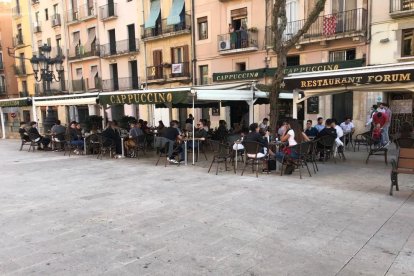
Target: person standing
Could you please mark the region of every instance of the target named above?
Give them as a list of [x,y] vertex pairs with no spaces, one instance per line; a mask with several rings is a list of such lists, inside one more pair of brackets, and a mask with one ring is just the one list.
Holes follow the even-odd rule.
[[383,127],[383,131],[384,141],[387,145],[390,143],[389,134],[389,129],[391,125],[392,113],[387,103],[382,103],[381,102],[380,107],[383,113],[385,113],[386,117],[386,122]]
[[381,129],[381,145],[384,146],[384,147],[389,145],[389,141],[387,141],[384,132],[384,127],[387,122],[387,116],[385,112],[375,112],[373,116],[373,124],[376,126],[378,123]]

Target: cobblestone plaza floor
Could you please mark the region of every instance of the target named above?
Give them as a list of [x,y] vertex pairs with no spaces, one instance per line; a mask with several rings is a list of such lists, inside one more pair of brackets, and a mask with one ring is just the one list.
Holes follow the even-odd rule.
[[382,157],[372,157],[367,166],[363,160],[367,153],[362,149],[357,153],[346,151],[348,161],[329,162],[319,165],[320,172],[310,177],[305,174],[302,180],[297,173],[287,176],[261,174],[258,179],[250,171],[243,177],[230,172],[207,173],[209,162],[201,157],[196,166],[155,166],[154,154],[140,159],[98,159],[94,156],[65,156],[60,152],[36,152],[18,151],[20,142],[16,140],[0,140],[0,275],[249,275],[414,275],[414,180],[412,176],[400,175],[400,191],[388,196],[390,165],[386,166]]

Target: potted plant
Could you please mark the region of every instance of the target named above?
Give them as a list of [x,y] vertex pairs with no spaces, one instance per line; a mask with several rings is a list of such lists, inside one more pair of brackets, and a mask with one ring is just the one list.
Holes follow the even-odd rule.
[[247,30],[252,33],[257,33],[258,32],[258,28],[256,27],[251,27]]

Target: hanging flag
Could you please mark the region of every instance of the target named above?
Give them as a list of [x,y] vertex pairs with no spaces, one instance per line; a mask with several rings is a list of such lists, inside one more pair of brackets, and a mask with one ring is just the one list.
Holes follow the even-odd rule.
[[323,35],[327,36],[334,35],[336,31],[337,19],[335,14],[328,16],[324,16],[323,21]]

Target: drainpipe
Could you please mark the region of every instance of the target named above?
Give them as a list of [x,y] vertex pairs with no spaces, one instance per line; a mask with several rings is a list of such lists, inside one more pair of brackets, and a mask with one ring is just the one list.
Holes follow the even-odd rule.
[[192,41],[192,56],[193,68],[192,66],[193,85],[195,85],[197,84],[196,79],[197,81],[197,61],[196,57],[195,32],[195,11],[194,0],[191,0],[191,17],[192,17],[191,21],[192,27],[191,25]]
[[1,123],[2,135],[2,139],[6,139],[5,128],[4,116],[3,111],[1,106],[0,108],[0,115]]

